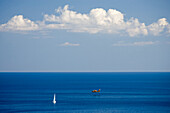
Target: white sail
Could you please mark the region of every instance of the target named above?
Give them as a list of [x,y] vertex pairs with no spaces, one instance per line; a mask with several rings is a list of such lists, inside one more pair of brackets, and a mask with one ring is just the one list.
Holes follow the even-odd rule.
[[54,105],[56,102],[55,98],[56,96],[54,93],[54,97],[53,101]]

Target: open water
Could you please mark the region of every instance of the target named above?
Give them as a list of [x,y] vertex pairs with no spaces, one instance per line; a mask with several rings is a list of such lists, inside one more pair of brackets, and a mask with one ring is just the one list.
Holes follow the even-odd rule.
[[[80,73],[75,73],[0,73],[0,112],[4,113],[13,112],[47,113],[51,113],[55,112],[60,113],[170,113],[170,73],[148,73],[135,73],[137,72],[129,73],[90,73]],[[56,94],[56,104],[53,104],[52,102],[54,94]],[[101,89],[101,93],[93,93],[90,91],[95,90]]]

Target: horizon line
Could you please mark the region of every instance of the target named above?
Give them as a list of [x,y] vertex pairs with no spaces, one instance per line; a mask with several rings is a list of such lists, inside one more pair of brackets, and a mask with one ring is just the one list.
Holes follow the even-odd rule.
[[37,72],[51,72],[56,73],[54,72],[59,73],[63,73],[76,72],[74,73],[79,72],[170,72],[170,70],[166,70],[162,71],[163,70],[158,70],[154,71],[156,70],[152,70],[146,71],[147,70],[143,71],[145,70],[141,71],[137,70],[138,71],[0,71],[0,73],[5,72],[12,72],[10,73],[15,72],[21,73],[19,72],[23,73],[22,72],[28,73]]

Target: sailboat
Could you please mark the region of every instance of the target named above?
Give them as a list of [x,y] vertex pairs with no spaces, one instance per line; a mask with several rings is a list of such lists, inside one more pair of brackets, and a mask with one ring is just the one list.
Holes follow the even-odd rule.
[[55,105],[56,102],[55,97],[56,99],[56,94],[54,94],[53,102]]

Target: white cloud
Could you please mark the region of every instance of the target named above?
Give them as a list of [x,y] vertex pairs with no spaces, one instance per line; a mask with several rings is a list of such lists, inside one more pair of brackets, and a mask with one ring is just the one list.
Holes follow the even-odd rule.
[[[166,27],[169,29],[169,24],[166,20],[166,18],[161,18],[163,19],[159,19],[156,23],[153,23],[150,25],[148,27],[150,33],[156,36],[160,34],[162,32],[163,32]],[[169,31],[168,30],[168,32],[169,32]]]
[[144,23],[140,23],[138,19],[131,18],[130,20],[126,22],[127,29],[126,30],[130,37],[131,35],[131,37],[142,34],[143,35],[148,35],[148,31]]
[[44,20],[50,22],[59,23],[52,26],[53,29],[55,25],[58,30],[58,24],[62,24],[62,29],[66,29],[73,32],[81,32],[96,33],[100,32],[105,33],[114,33],[112,34],[119,33],[126,33],[130,36],[133,37],[139,35],[148,35],[149,33],[156,36],[157,35],[158,35],[167,27],[169,30],[169,24],[166,20],[166,18],[159,19],[158,22],[152,24],[148,26],[145,25],[145,23],[140,23],[138,19],[133,17],[130,19],[126,21],[124,19],[124,14],[114,9],[110,9],[107,11],[101,8],[92,9],[89,14],[83,14],[72,11],[68,9],[70,7],[67,5],[62,9],[61,7],[56,10],[56,12],[60,14],[59,16],[51,15],[47,15],[49,14],[44,15]]
[[154,45],[159,43],[159,41],[154,41],[156,42],[152,41],[148,41],[140,42],[126,43],[121,41],[119,42],[118,42],[112,45],[115,46],[141,46],[150,45]]
[[80,46],[80,44],[75,44],[67,42],[64,43],[59,46]]
[[40,21],[34,22],[28,19],[24,19],[22,15],[15,16],[5,24],[0,25],[0,31],[20,31],[39,30],[43,30],[60,29],[64,29],[71,32],[84,32],[96,34],[94,33],[100,33],[121,34],[127,34],[131,37],[134,37],[139,35],[143,35],[145,36],[149,34],[152,35],[156,36],[166,32],[168,34],[170,34],[170,25],[167,21],[166,18],[159,19],[158,21],[151,24],[147,26],[145,23],[141,23],[137,18],[133,18],[133,17],[126,21],[125,22],[124,15],[124,14],[117,10],[113,9],[105,10],[101,8],[96,8],[91,10],[89,13],[85,14],[79,13],[75,11],[69,10],[69,6],[65,4],[64,8],[59,7],[56,11],[57,15],[53,14],[51,15],[45,14],[44,17],[43,21]]
[[[116,10],[112,9],[110,9],[106,12],[104,9],[100,8],[92,9],[89,14],[84,14],[78,13],[74,11],[72,11],[68,9],[68,5],[67,5],[62,9],[61,7],[57,9],[57,13],[61,14],[59,16],[51,15],[44,15],[44,20],[50,22],[54,22],[65,25],[64,26],[63,29],[68,29],[69,31],[76,32],[83,32],[94,33],[103,32],[110,33],[114,32],[114,33],[119,31],[120,30],[124,28],[124,20],[123,22],[124,17],[122,13]],[[57,24],[56,25],[57,27]]]
[[15,16],[5,24],[0,25],[0,30],[3,31],[11,31],[9,30],[14,31],[24,31],[37,30],[38,29],[38,25],[36,24],[32,21],[28,19],[24,18],[23,19],[23,15],[17,15],[19,16]]

